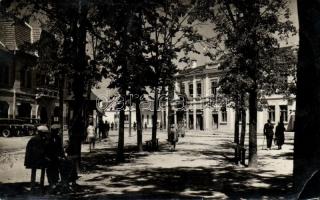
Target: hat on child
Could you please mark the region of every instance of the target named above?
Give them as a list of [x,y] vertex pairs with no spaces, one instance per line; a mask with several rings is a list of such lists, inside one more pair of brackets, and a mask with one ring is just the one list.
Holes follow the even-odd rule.
[[50,131],[49,130],[48,127],[44,125],[41,125],[37,127],[37,131],[40,132],[46,133]]

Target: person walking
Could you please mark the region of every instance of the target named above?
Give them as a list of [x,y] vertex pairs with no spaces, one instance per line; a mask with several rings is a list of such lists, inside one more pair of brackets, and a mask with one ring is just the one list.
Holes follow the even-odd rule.
[[266,124],[264,126],[264,134],[266,138],[267,142],[267,150],[270,150],[272,145],[272,143],[274,132],[273,130],[274,128],[273,124],[272,124],[269,119]]
[[184,123],[182,123],[180,127],[180,133],[181,137],[184,137],[185,136],[185,132]]
[[92,124],[91,122],[87,128],[87,134],[89,145],[89,151],[91,152],[95,147],[95,141],[96,137],[95,132],[95,128]]
[[100,140],[104,138],[105,132],[105,125],[103,121],[104,120],[99,120],[98,128],[99,127],[98,137]]
[[136,131],[136,130],[137,125],[135,121],[133,124],[134,131]]
[[275,136],[275,142],[278,147],[279,151],[282,147],[282,146],[284,143],[285,138],[284,133],[285,129],[283,121],[281,120],[276,127]]
[[109,136],[110,126],[109,122],[106,121],[106,138],[110,137]]
[[111,125],[111,130],[114,130],[114,122],[112,122]]
[[176,144],[178,141],[178,135],[177,130],[174,124],[172,124],[170,128],[170,130],[169,141],[171,145],[170,150],[173,151],[175,150]]

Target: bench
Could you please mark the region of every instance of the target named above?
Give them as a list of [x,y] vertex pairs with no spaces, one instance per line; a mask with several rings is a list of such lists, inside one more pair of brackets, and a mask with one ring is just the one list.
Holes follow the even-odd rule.
[[155,149],[153,149],[152,142],[152,140],[147,140],[146,143],[146,150],[149,151],[154,150],[158,150],[159,146],[159,140],[160,139],[156,138],[156,144]]
[[235,163],[238,164],[240,160],[240,164],[245,165],[245,162],[246,150],[248,150],[244,147],[238,144],[233,144],[233,148],[235,149]]

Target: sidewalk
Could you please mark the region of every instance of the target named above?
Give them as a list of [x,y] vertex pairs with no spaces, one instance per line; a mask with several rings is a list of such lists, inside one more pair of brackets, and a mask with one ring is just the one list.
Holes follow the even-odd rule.
[[[120,164],[115,163],[115,148],[117,144],[117,133],[113,131],[107,141],[98,142],[95,151],[91,153],[88,152],[88,145],[83,145],[83,160],[81,170],[81,177],[78,182],[80,186],[78,191],[70,195],[75,198],[98,199],[102,198],[121,199],[139,199],[200,198],[233,199],[247,198],[269,199],[290,198],[290,193],[293,158],[293,136],[290,132],[286,134],[286,143],[281,150],[260,150],[264,138],[259,135],[258,140],[259,167],[255,169],[234,165],[232,161],[233,153],[231,146],[233,138],[231,133],[201,133],[195,134],[187,131],[186,137],[180,139],[175,152],[170,152],[166,140],[166,132],[158,133],[161,148],[159,152],[144,152],[138,153],[133,151],[136,141],[135,131],[130,138],[126,132],[125,141],[127,162]],[[21,194],[28,194],[28,189],[25,184],[27,180],[10,180],[10,182],[23,183],[24,190]],[[144,141],[151,139],[151,133],[144,133]],[[0,189],[7,185],[5,180],[1,180]],[[48,198],[56,196],[46,195]],[[15,187],[14,183],[8,186]]]

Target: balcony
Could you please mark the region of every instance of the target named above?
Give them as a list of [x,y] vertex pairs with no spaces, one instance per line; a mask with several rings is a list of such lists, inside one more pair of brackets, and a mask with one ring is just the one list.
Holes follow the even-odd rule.
[[36,90],[36,99],[43,98],[41,97],[51,98],[58,99],[59,97],[59,91],[57,89],[46,87],[37,87]]

